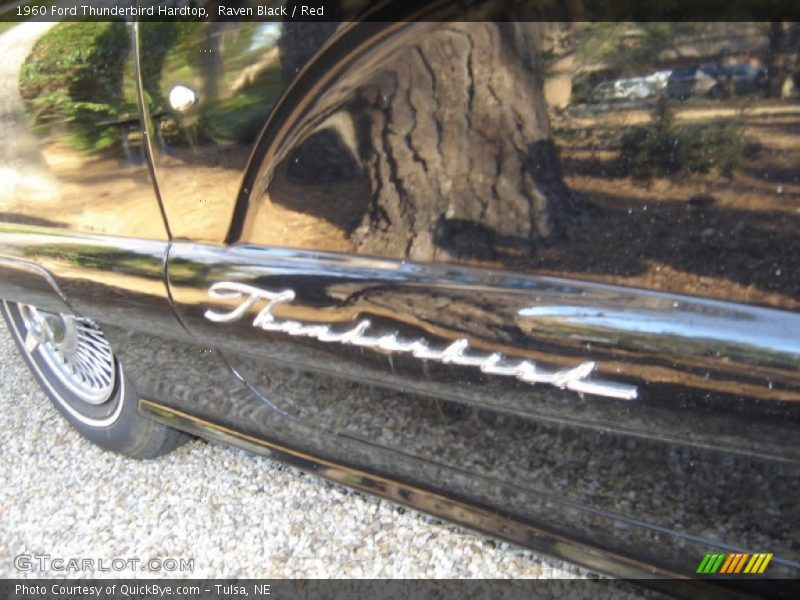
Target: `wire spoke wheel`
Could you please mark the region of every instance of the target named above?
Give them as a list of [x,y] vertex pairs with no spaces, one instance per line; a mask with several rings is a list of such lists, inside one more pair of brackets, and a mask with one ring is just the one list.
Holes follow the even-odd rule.
[[23,346],[31,354],[37,353],[47,363],[55,377],[82,401],[92,405],[100,405],[106,402],[114,395],[117,373],[114,356],[109,343],[97,325],[92,320],[67,314],[55,314],[42,311],[30,305],[22,304],[19,309],[25,329]]
[[138,459],[150,458],[164,454],[190,438],[181,432],[140,415],[138,411],[138,393],[111,348],[110,343],[96,322],[87,318],[68,313],[45,311],[29,304],[0,300],[0,316],[4,319],[25,362],[55,407],[77,431],[87,439],[102,448]]

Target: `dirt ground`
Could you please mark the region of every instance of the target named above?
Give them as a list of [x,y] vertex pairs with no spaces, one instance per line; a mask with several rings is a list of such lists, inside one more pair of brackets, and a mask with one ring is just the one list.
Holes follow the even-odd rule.
[[[648,180],[614,176],[615,151],[597,151],[597,121],[583,124],[571,132],[572,141],[559,144],[567,183],[594,205],[588,222],[566,242],[542,249],[526,262],[529,268],[545,272],[668,291],[734,299],[746,302],[796,309],[800,304],[800,105],[790,110],[755,112],[743,116],[744,136],[762,146],[757,156],[730,178],[712,174],[686,174]],[[604,123],[624,127],[625,114],[608,114]],[[706,119],[720,116],[707,110]]]

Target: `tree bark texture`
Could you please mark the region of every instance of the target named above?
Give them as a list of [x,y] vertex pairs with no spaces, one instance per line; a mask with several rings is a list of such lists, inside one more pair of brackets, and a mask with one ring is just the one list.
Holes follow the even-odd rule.
[[563,182],[558,156],[551,135],[538,50],[546,33],[547,23],[485,23],[441,25],[421,37],[415,47],[360,90],[357,111],[358,155],[372,190],[366,214],[350,238],[359,252],[421,260],[439,260],[455,256],[491,259],[504,252],[529,253],[536,243],[562,235],[578,212],[576,199]]
[[770,97],[779,98],[784,97],[784,89],[794,89],[793,83],[798,71],[798,41],[800,37],[797,23],[773,22],[769,25],[767,65],[768,69],[768,93]]

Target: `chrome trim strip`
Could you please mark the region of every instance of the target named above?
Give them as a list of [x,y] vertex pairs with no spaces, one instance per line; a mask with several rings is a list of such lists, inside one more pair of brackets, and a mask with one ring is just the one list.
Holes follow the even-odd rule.
[[321,341],[378,349],[383,351],[410,354],[416,358],[463,366],[477,367],[486,374],[510,376],[529,384],[547,384],[581,393],[588,393],[623,400],[635,400],[638,396],[637,386],[597,379],[588,381],[597,364],[587,360],[576,367],[558,370],[544,370],[532,361],[510,359],[500,353],[486,354],[470,352],[469,340],[461,337],[445,347],[431,347],[426,339],[406,340],[398,337],[397,333],[368,336],[367,331],[373,326],[369,320],[363,319],[346,331],[334,331],[330,325],[311,325],[291,320],[277,320],[273,313],[276,306],[293,301],[297,295],[290,289],[275,292],[237,282],[216,282],[209,288],[208,294],[212,299],[240,301],[238,305],[228,312],[217,312],[211,309],[205,310],[204,317],[215,323],[227,323],[239,320],[260,300],[266,300],[267,304],[259,311],[252,323],[254,327],[267,331],[312,338]]

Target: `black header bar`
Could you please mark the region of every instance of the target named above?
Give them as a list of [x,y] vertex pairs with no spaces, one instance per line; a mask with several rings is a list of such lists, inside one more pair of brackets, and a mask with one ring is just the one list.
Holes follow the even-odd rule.
[[662,21],[800,21],[800,2],[796,0],[581,0],[385,0],[378,2],[370,0],[13,0],[0,3],[0,21],[102,21],[117,20],[164,21],[295,21],[315,22],[428,20],[433,21],[619,21],[649,22]]

